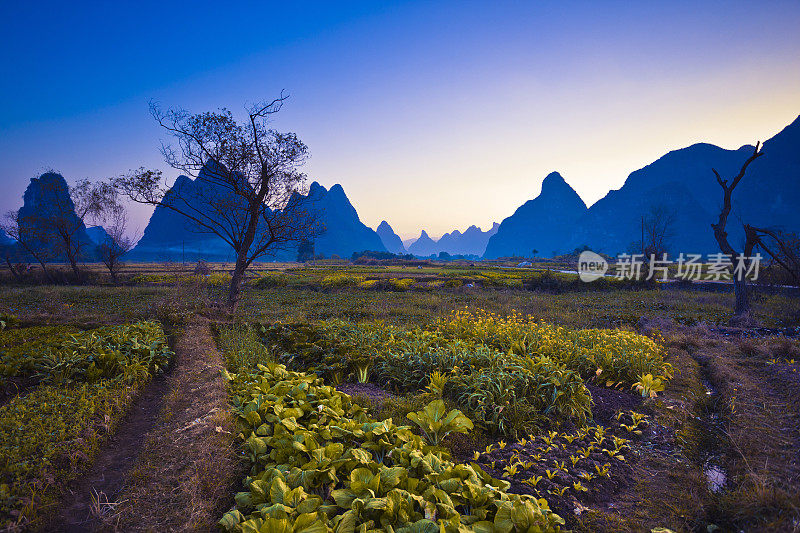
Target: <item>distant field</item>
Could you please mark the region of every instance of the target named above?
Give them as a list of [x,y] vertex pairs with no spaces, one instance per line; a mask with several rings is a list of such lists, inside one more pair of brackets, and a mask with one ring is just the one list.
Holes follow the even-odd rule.
[[[616,286],[614,281],[585,284],[578,282],[575,274],[544,273],[526,269],[513,270],[471,266],[436,265],[427,267],[314,265],[264,263],[251,268],[238,313],[239,317],[263,320],[313,320],[340,316],[358,320],[380,319],[395,322],[421,322],[466,306],[506,313],[515,310],[554,323],[575,327],[604,327],[633,326],[642,318],[665,318],[684,324],[706,323],[715,325],[727,322],[732,314],[733,298],[731,287],[715,286],[713,291],[679,287],[675,284],[632,290],[629,285]],[[124,285],[94,284],[81,286],[11,285],[0,286],[0,309],[36,320],[98,323],[146,318],[160,312],[201,309],[225,296],[229,264],[213,263],[211,276],[192,276],[193,265],[143,263],[127,265],[122,277]],[[795,327],[800,325],[800,298],[791,295],[754,290],[753,305],[756,317],[768,327]]]
[[[711,530],[784,530],[799,519],[796,451],[800,448],[796,398],[800,391],[800,298],[787,290],[754,290],[753,311],[762,328],[729,328],[734,302],[731,286],[641,285],[610,279],[584,284],[573,274],[479,264],[365,265],[323,262],[256,265],[248,274],[238,310],[232,315],[223,307],[231,264],[215,263],[202,275],[190,264],[129,264],[115,287],[95,264],[86,285],[3,284],[0,294],[0,444],[14,460],[0,465],[0,517],[3,528],[49,530],[54,523],[111,530],[212,530],[218,521],[228,532],[263,526],[257,505],[269,503],[275,514],[332,531],[355,515],[363,523],[411,521],[431,529],[435,500],[453,525],[513,511],[527,524],[550,532],[560,521],[574,531]],[[407,519],[387,504],[403,506],[408,493]],[[283,527],[289,519],[272,517],[272,526]],[[435,421],[449,412],[446,426]]]

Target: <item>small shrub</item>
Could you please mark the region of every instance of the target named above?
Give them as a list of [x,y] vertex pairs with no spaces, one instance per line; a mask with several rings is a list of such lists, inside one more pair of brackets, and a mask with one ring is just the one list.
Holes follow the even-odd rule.
[[343,272],[337,272],[323,277],[320,282],[322,287],[328,289],[341,288],[351,286],[355,286],[365,281],[365,277],[360,275],[354,275]]
[[395,278],[389,279],[389,284],[392,289],[398,291],[405,291],[409,289],[415,282],[415,280],[410,278],[399,279]]
[[251,285],[255,288],[260,289],[267,289],[287,286],[289,281],[289,275],[281,272],[262,272],[258,277],[251,281]]
[[370,280],[367,280],[362,282],[358,284],[358,287],[364,289],[372,289],[377,288],[378,285],[380,280],[374,279]]
[[212,269],[208,262],[202,259],[197,262],[194,268],[193,273],[195,275],[209,276],[212,272]]

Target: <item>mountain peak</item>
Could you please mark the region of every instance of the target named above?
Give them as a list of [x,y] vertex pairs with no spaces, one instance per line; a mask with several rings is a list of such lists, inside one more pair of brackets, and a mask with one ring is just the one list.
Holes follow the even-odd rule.
[[320,184],[316,181],[313,181],[309,188],[308,195],[309,196],[316,195],[324,193],[328,191]]
[[376,232],[384,245],[389,252],[397,254],[405,254],[406,250],[401,239],[394,231],[387,221],[383,220],[376,229]]
[[548,194],[569,189],[570,191],[574,191],[567,183],[559,172],[552,172],[544,178],[541,187],[541,194]]
[[484,257],[493,258],[508,256],[534,256],[533,250],[543,251],[548,254],[556,250],[561,250],[572,226],[587,210],[586,204],[558,172],[551,172],[542,182],[541,193],[535,198],[527,201],[515,211],[513,215],[503,221],[488,242]]

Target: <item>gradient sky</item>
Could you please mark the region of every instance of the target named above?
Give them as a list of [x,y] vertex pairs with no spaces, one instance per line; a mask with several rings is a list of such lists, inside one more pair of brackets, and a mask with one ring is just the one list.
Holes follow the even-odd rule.
[[[149,100],[198,112],[226,107],[239,114],[247,103],[272,98],[285,88],[292,96],[273,124],[278,130],[295,131],[310,148],[309,178],[327,186],[340,182],[365,223],[373,228],[385,218],[402,237],[416,236],[423,227],[435,238],[447,231],[500,221],[537,193],[544,175],[557,169],[589,205],[623,183],[628,174],[671,150],[704,140],[730,149],[771,137],[800,114],[800,1],[784,2],[555,2],[251,3],[193,2],[189,8],[166,2],[1,2],[0,7],[0,212],[19,207],[27,181],[49,167],[62,172],[69,181],[115,175],[140,166],[159,168],[174,177],[157,152],[161,139],[168,139],[148,114]],[[150,211],[137,207],[132,226],[143,231]]]

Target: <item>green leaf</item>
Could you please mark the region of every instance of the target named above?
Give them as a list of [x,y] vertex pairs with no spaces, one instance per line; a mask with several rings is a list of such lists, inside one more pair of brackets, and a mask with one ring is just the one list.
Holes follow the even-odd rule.
[[232,531],[243,521],[244,517],[240,511],[235,509],[224,514],[218,523],[219,525],[227,531]]

